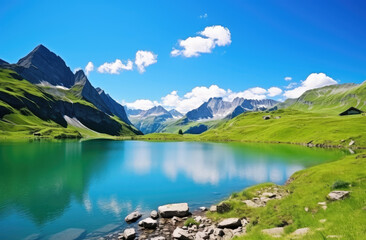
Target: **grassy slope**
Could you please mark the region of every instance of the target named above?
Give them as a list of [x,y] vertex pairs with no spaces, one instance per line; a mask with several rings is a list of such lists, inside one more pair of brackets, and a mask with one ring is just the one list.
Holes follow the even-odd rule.
[[[269,201],[266,207],[258,208],[248,208],[241,200],[250,199],[256,195],[256,191],[274,184],[262,184],[249,188],[238,194],[233,194],[231,198],[225,201],[233,206],[233,210],[224,214],[210,213],[207,215],[216,220],[231,217],[245,217],[250,218],[251,222],[247,229],[247,235],[237,238],[240,239],[273,239],[265,235],[261,234],[261,230],[281,226],[286,222],[288,224],[285,228],[286,235],[282,239],[291,239],[289,234],[299,228],[310,227],[311,233],[301,239],[323,239],[329,235],[340,235],[344,239],[363,239],[366,234],[366,230],[364,226],[366,225],[366,159],[364,154],[348,156],[338,161],[320,165],[303,170],[296,173],[291,177],[293,180],[289,185],[275,186],[291,193],[282,199]],[[350,197],[344,200],[333,202],[327,202],[328,209],[324,210],[317,204],[326,200],[327,195],[332,189],[331,187],[336,180],[342,180],[351,183],[351,187],[342,189],[351,191]],[[325,223],[318,222],[321,219],[326,219]],[[305,207],[309,208],[308,212],[304,211]]]
[[164,128],[159,129],[159,132],[164,133],[179,133],[177,132],[181,129],[184,133],[187,130],[191,127],[201,125],[201,124],[206,125],[209,129],[217,127],[221,125],[226,120],[218,120],[198,121],[190,122],[192,121],[185,123],[185,118],[182,118],[182,119],[171,121],[169,121],[165,124],[167,125],[162,127]]
[[[28,110],[24,108],[19,110],[13,108],[5,102],[0,101],[0,106],[1,106],[7,109],[12,113],[4,115],[0,122],[0,139],[26,139],[33,138],[33,133],[37,132],[41,133],[43,137],[50,138],[60,137],[73,138],[78,138],[81,136],[87,138],[110,138],[108,134],[103,134],[92,131],[86,129],[78,128],[69,125],[66,129],[52,121],[44,121],[34,115]],[[90,106],[95,107],[84,100],[77,97],[73,92],[76,89],[71,89],[70,92],[66,90],[43,87],[39,87],[30,83],[25,80],[20,80],[14,79],[15,74],[12,70],[0,69],[0,91],[11,95],[18,98],[26,98],[24,94],[29,94],[52,101],[45,92],[49,93],[52,89],[53,92],[57,91],[56,99],[61,100],[76,102]],[[112,117],[122,125],[121,135],[132,135],[127,124],[115,117]]]

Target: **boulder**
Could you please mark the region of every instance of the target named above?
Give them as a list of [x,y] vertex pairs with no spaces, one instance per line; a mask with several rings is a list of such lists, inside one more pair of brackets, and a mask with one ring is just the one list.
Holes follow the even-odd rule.
[[225,234],[223,230],[219,228],[215,228],[213,232],[214,235],[216,236],[220,236],[221,237]]
[[134,228],[127,228],[129,229],[125,229],[123,235],[125,240],[135,239],[136,235],[136,232]]
[[261,117],[265,120],[267,120],[271,119],[271,116],[270,115],[268,115]]
[[332,201],[341,200],[349,196],[349,191],[333,191],[328,194],[327,198]]
[[216,205],[212,205],[209,210],[211,212],[217,212],[217,206]]
[[301,228],[296,230],[290,235],[297,236],[302,236],[307,234],[310,230],[310,228]]
[[209,239],[209,235],[205,232],[197,232],[195,236],[195,240],[204,240]]
[[149,240],[166,240],[166,238],[162,236],[157,236],[159,237],[154,237]]
[[86,231],[85,229],[71,228],[68,229],[53,235],[48,239],[51,240],[66,240],[64,239],[71,240],[76,240],[81,238],[85,235]]
[[152,219],[157,219],[158,217],[158,212],[156,210],[152,210],[154,211],[151,211],[150,216]]
[[225,219],[218,224],[218,228],[220,228],[225,229],[223,228],[235,229],[241,226],[242,226],[241,220],[238,218],[228,218],[230,219]]
[[244,200],[243,203],[245,203],[248,207],[253,208],[261,207],[262,206],[258,204],[251,200]]
[[267,229],[263,229],[262,232],[263,233],[271,236],[275,238],[280,238],[284,233],[284,228],[282,227],[277,227],[275,228]]
[[151,218],[147,218],[142,220],[141,220],[138,225],[141,227],[148,229],[153,229],[157,228],[158,224],[159,223],[155,220]]
[[125,221],[128,223],[130,222],[134,222],[138,220],[142,215],[139,211],[135,211],[129,214],[129,215],[125,217]]
[[184,217],[189,215],[189,208],[187,203],[179,203],[175,204],[171,204],[160,206],[159,205],[158,211],[161,217],[165,218],[169,218],[175,216],[180,217]]
[[218,205],[217,206],[217,212],[219,213],[223,213],[227,212],[231,210],[231,208],[230,204],[223,202]]
[[203,212],[209,210],[205,207],[200,207],[199,209]]
[[181,240],[191,240],[190,235],[187,230],[183,230],[182,228],[177,227],[174,231],[172,236],[174,239]]
[[354,145],[355,141],[353,140],[351,140],[349,144],[349,146],[350,146]]

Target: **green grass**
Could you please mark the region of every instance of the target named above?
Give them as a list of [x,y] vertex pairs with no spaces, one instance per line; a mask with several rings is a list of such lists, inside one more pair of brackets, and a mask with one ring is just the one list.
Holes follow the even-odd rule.
[[[262,234],[261,230],[275,227],[284,226],[286,235],[283,239],[291,239],[290,233],[299,228],[309,227],[311,231],[309,235],[305,236],[300,239],[324,239],[324,236],[333,235],[340,235],[344,239],[363,239],[366,234],[366,164],[366,157],[362,154],[357,155],[350,155],[341,160],[312,167],[295,173],[291,178],[292,182],[284,186],[279,186],[269,183],[254,186],[234,195],[225,201],[232,206],[232,210],[224,214],[212,213],[208,213],[208,216],[214,220],[231,217],[245,217],[250,219],[250,223],[247,229],[247,235],[236,238],[238,239],[273,239]],[[270,187],[276,187],[282,191],[288,192],[288,195],[283,198],[269,201],[265,207],[255,208],[248,208],[242,201],[256,196],[258,190]],[[326,199],[327,194],[332,191],[332,187],[334,183],[341,180],[352,184],[339,189],[351,191],[350,197],[339,201],[331,202]],[[327,202],[328,209],[323,210],[318,202]],[[318,221],[322,219],[326,219],[325,224]],[[305,207],[309,208],[308,212],[304,211]]]
[[189,218],[184,222],[184,226],[185,226],[189,227],[193,225],[197,225],[198,227],[199,223],[200,222],[195,221],[193,218]]
[[[202,140],[217,141],[236,141],[259,142],[277,142],[301,144],[307,143],[340,146],[346,147],[353,139],[355,142],[354,146],[365,147],[366,145],[365,129],[366,123],[366,118],[364,115],[340,116],[332,114],[324,113],[305,112],[294,110],[278,110],[270,113],[260,112],[253,112],[242,114],[235,118],[223,124],[217,128],[209,130],[198,137]],[[273,117],[269,120],[262,120],[263,115],[270,115]],[[276,116],[282,118],[274,119]]]
[[214,128],[220,126],[223,122],[224,124],[225,120],[219,120],[199,121],[190,121],[186,122],[185,118],[174,121],[167,121],[166,126],[162,127],[164,128],[159,129],[159,132],[164,133],[179,133],[177,132],[181,129],[184,132],[188,130],[188,129],[192,127],[201,125],[202,124],[207,126],[208,128],[209,129]]

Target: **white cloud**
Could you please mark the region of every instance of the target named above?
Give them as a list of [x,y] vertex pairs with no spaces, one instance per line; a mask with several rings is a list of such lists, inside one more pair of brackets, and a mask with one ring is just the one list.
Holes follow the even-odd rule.
[[206,13],[202,14],[204,15],[200,15],[200,17],[201,19],[209,17],[208,16],[208,14]]
[[268,89],[268,96],[270,97],[274,97],[280,95],[282,93],[282,89],[281,89],[277,87],[272,87]]
[[90,72],[94,70],[94,64],[92,62],[88,62],[88,63],[85,67],[85,72],[87,76],[88,76]]
[[175,49],[174,47],[170,54],[174,57],[181,55],[188,57],[194,57],[198,56],[202,53],[211,53],[213,49],[217,46],[225,46],[231,44],[231,34],[228,28],[219,25],[207,27],[202,31],[197,34],[202,36],[188,37],[187,39],[178,41],[181,49]]
[[225,100],[230,101],[234,100],[236,98],[255,99],[259,100],[266,99],[267,90],[264,89],[259,87],[253,87],[255,88],[250,88],[244,91],[238,92],[231,92],[226,96]]
[[284,96],[288,98],[297,98],[301,96],[302,94],[308,90],[336,84],[338,84],[338,82],[333,79],[325,74],[323,73],[313,73],[308,76],[306,80],[301,82],[301,86],[291,90],[285,91]]
[[228,28],[218,25],[214,26],[207,27],[203,30],[205,31],[200,32],[201,35],[209,38],[210,39],[214,40],[215,44],[218,46],[225,46],[231,44],[231,34]]
[[138,109],[147,110],[155,106],[159,105],[157,101],[153,101],[146,99],[139,99],[131,103],[128,103],[123,101],[122,104],[122,105],[126,105],[128,108],[133,109]]
[[298,84],[299,83],[293,82],[289,83],[285,88],[287,89],[291,89],[295,88]]
[[144,51],[140,50],[136,52],[136,56],[135,63],[140,73],[146,72],[145,71],[145,67],[146,67],[157,62],[157,55],[150,51]]
[[102,65],[98,67],[98,72],[102,73],[117,74],[124,70],[129,71],[133,69],[133,62],[130,60],[128,60],[126,64],[123,64],[121,60],[120,59],[116,59],[115,62],[107,63],[107,62]]
[[285,77],[284,80],[287,81],[291,81],[292,79],[292,77]]

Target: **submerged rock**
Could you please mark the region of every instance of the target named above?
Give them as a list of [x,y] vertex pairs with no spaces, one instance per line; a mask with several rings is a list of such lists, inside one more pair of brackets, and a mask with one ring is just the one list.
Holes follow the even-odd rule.
[[64,239],[71,240],[76,240],[80,239],[85,235],[86,231],[85,229],[71,228],[70,228],[55,234],[50,237],[49,240],[66,240]]
[[175,204],[169,204],[161,206],[159,206],[158,210],[161,217],[165,218],[169,218],[175,216],[180,217],[184,217],[189,215],[189,208],[187,203],[179,203]]
[[126,216],[125,220],[127,223],[132,222],[134,222],[138,220],[142,215],[139,211],[135,211],[131,213],[127,216]]

